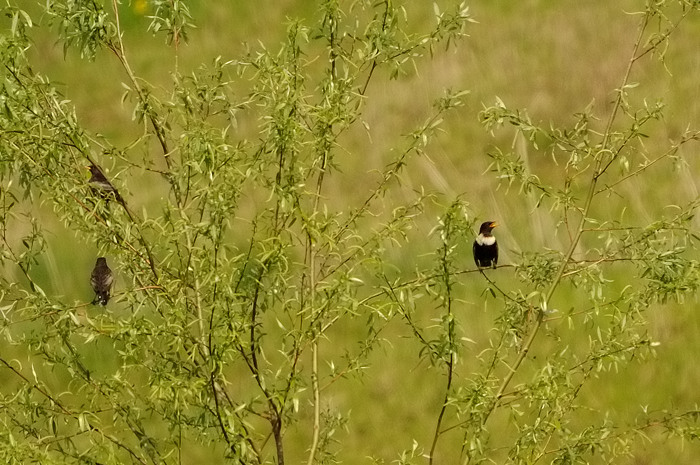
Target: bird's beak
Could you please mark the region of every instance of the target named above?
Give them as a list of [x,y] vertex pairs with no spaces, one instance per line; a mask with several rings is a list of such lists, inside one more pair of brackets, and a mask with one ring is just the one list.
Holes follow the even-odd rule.
[[491,228],[494,228],[498,226],[499,225],[495,222],[492,222],[490,225]]

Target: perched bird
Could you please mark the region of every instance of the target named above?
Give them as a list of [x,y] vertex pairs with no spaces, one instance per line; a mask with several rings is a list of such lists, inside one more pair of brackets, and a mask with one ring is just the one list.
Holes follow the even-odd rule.
[[492,234],[492,230],[497,226],[497,223],[493,221],[487,221],[481,224],[479,232],[473,244],[473,254],[476,265],[480,268],[490,266],[494,268],[496,267],[498,259],[498,245],[496,239]]
[[99,257],[91,274],[91,285],[96,294],[96,296],[92,303],[94,304],[98,303],[105,306],[109,300],[112,283],[114,277],[112,271],[108,266],[105,257]]
[[123,199],[122,198],[116,189],[106,177],[98,166],[92,164],[87,167],[91,172],[91,176],[88,182],[92,186],[94,190],[107,199],[113,195],[118,202],[123,203]]

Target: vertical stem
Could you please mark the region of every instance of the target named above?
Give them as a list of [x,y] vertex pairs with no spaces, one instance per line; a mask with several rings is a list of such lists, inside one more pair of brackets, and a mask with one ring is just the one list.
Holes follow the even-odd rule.
[[[312,356],[311,379],[314,403],[314,416],[312,432],[312,440],[307,461],[307,465],[313,465],[318,447],[320,432],[320,417],[321,401],[319,384],[318,357],[319,352],[318,341],[318,336],[322,330],[322,317],[316,318],[316,289],[317,281],[316,258],[314,233],[307,228],[307,246],[309,269],[309,285],[312,320],[317,328],[312,328]],[[330,72],[329,79],[333,84],[337,78],[336,61],[338,57],[336,46],[337,19],[335,10],[330,9],[326,13],[326,19],[328,23],[328,40]],[[312,212],[310,219],[315,220],[318,210],[328,157],[331,149],[331,144],[324,139],[321,148],[321,163],[318,174]],[[322,120],[321,131],[317,134],[318,138],[332,137],[333,125]],[[327,92],[333,92],[338,88],[334,85],[329,87]]]
[[165,163],[170,172],[171,166],[169,155],[169,150],[165,136],[165,130],[158,121],[155,116],[153,110],[149,108],[147,95],[139,84],[126,58],[123,43],[118,8],[118,0],[113,0],[112,3],[117,31],[118,47],[111,45],[110,48],[122,64],[122,65],[137,93],[140,100],[148,110],[145,112],[148,119],[151,123],[155,134],[158,141],[161,146]]
[[451,271],[449,266],[450,242],[453,230],[452,220],[452,216],[448,214],[444,220],[443,240],[441,261],[442,269],[442,277],[445,287],[445,298],[447,309],[447,330],[449,357],[446,363],[447,371],[447,381],[443,400],[436,424],[430,451],[429,454],[429,464],[432,465],[434,460],[435,452],[440,435],[442,422],[446,411],[452,384],[454,374],[455,350],[455,323],[452,311],[452,291]]
[[429,464],[433,465],[435,451],[441,431],[440,430],[443,418],[446,411],[448,399],[453,377],[454,369],[453,371],[454,363],[454,355],[451,351],[448,363],[448,378],[444,396],[441,408],[435,428],[435,430],[429,454]]
[[[317,325],[317,329],[312,327],[312,356],[311,379],[314,403],[314,418],[312,436],[312,441],[307,462],[308,465],[312,465],[318,447],[320,430],[320,392],[318,378],[318,336],[317,331],[320,332],[322,327],[322,318],[316,318],[316,301],[315,297],[316,291],[316,256],[313,233],[307,228],[307,248],[309,268],[309,281],[310,305],[313,324]],[[311,219],[315,219],[318,209],[327,160],[328,154],[327,150],[324,150],[316,187]]]
[[[320,392],[318,378],[318,338],[316,332],[313,330],[312,355],[311,378],[314,405],[313,420],[312,441],[307,462],[308,465],[312,465],[314,461],[316,451],[318,447],[320,428]],[[310,279],[310,303],[312,315],[315,310],[315,255],[312,239],[309,233],[307,237],[310,257],[309,256]],[[320,318],[319,321],[319,329],[320,327]]]
[[258,347],[256,339],[256,332],[259,294],[262,280],[267,264],[263,264],[257,278],[257,283],[254,293],[251,312],[250,335],[250,362],[249,366],[259,388],[264,395],[269,408],[269,416],[268,420],[271,424],[272,432],[275,441],[278,465],[284,465],[284,453],[282,439],[282,420],[284,405],[278,405],[271,393],[265,385],[259,366],[257,355]]

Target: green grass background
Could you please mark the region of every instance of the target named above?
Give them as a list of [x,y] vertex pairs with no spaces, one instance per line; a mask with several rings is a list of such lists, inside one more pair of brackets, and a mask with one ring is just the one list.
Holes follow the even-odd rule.
[[[498,97],[511,107],[525,108],[534,121],[563,126],[588,105],[604,120],[611,109],[615,88],[619,85],[637,33],[638,16],[632,14],[643,2],[629,0],[615,1],[494,0],[473,2],[470,9],[478,23],[468,26],[469,37],[448,50],[438,50],[433,59],[421,60],[416,71],[391,82],[381,75],[370,87],[364,118],[370,131],[353,131],[345,141],[348,155],[341,158],[340,169],[330,181],[326,196],[341,205],[362,197],[363,182],[373,185],[371,170],[383,168],[391,159],[392,149],[404,146],[403,136],[426,119],[432,103],[446,88],[470,90],[465,106],[450,116],[441,135],[404,176],[404,195],[421,186],[450,198],[462,193],[476,218],[497,220],[501,225],[497,230],[504,263],[512,263],[519,251],[561,250],[567,239],[552,233],[554,218],[544,209],[533,210],[533,199],[500,185],[487,170],[489,162],[486,152],[494,143],[506,147],[513,143],[504,132],[493,138],[478,123],[478,112]],[[399,321],[385,334],[392,342],[370,356],[370,366],[362,380],[342,380],[323,398],[328,407],[348,415],[350,428],[336,432],[340,458],[346,463],[368,463],[368,455],[390,462],[415,439],[424,447],[429,446],[444,386],[441,373],[417,362],[417,347]],[[275,49],[284,36],[289,17],[315,18],[314,2],[284,0],[273,2],[192,2],[192,11],[197,29],[190,31],[189,44],[166,48],[162,36],[152,37],[146,30],[149,19],[126,1],[121,10],[128,56],[136,74],[168,93],[174,67],[184,74],[220,56],[225,60],[240,58],[247,46]],[[643,363],[634,362],[588,383],[581,394],[578,424],[598,424],[606,417],[621,425],[632,425],[643,410],[688,409],[699,400],[700,371],[694,363],[700,353],[700,323],[696,298],[681,304],[659,305],[649,310],[649,337],[660,342],[656,359]],[[121,104],[123,74],[115,58],[103,52],[93,62],[81,61],[72,50],[65,57],[54,36],[37,29],[32,60],[74,102],[82,125],[121,146],[139,135],[143,129],[131,119],[130,104]],[[633,92],[633,101],[662,99],[666,104],[665,119],[650,126],[650,148],[662,147],[699,119],[700,18],[689,18],[672,41],[665,65],[651,58],[639,63],[631,79],[642,83]],[[690,144],[680,150],[686,164],[676,168],[666,161],[651,169],[642,181],[630,180],[621,185],[622,195],[596,207],[596,214],[615,219],[625,207],[625,221],[642,226],[669,212],[667,205],[684,203],[698,197],[698,146]],[[37,279],[49,295],[63,295],[67,300],[86,301],[92,297],[88,279],[96,251],[77,243],[74,234],[54,222],[45,263]],[[477,365],[470,359],[485,343],[499,304],[485,297],[483,281],[469,274],[457,313],[463,335],[475,341],[474,353],[465,352],[458,373],[466,378]],[[652,442],[640,437],[628,464],[697,463],[699,444],[665,439],[650,431]],[[427,249],[422,240],[435,223],[427,215],[413,233],[411,245],[393,251],[409,270]],[[301,462],[308,442],[307,421],[287,433],[288,464]],[[532,170],[546,180],[560,172],[550,158],[522,150]],[[412,28],[421,29],[422,22],[432,22],[432,2],[406,2]],[[564,345],[586,344],[586,332],[568,331],[562,319],[547,323]],[[561,308],[585,306],[584,297],[571,290],[558,290],[555,304]],[[145,207],[158,203],[157,197],[130,186],[130,201]],[[556,338],[543,337],[534,345],[534,355],[544,357],[556,351]],[[492,422],[505,447],[513,430],[506,415]],[[623,287],[634,269],[618,265],[610,271],[615,287]],[[353,327],[333,328],[329,340],[357,339]],[[459,435],[446,435],[439,449],[459,451]],[[516,284],[506,268],[496,274],[500,285]],[[191,464],[221,451],[191,451]],[[341,354],[322,344],[322,355],[327,361]],[[254,130],[255,122],[241,121],[241,132]],[[471,264],[470,252],[464,247],[464,266]],[[302,404],[302,417],[310,418],[310,406]],[[527,368],[515,382],[528,380]],[[425,314],[426,322],[438,315]]]

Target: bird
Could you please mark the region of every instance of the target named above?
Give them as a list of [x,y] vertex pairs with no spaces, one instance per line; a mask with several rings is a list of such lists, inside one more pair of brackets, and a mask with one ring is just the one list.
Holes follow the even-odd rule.
[[91,274],[91,285],[96,294],[96,296],[92,303],[106,306],[110,298],[110,293],[114,277],[112,270],[108,267],[107,262],[105,257],[99,257]]
[[106,177],[98,166],[94,164],[92,164],[86,168],[90,169],[91,176],[88,182],[93,188],[96,191],[106,199],[108,200],[112,194],[118,202],[123,203],[122,198],[116,189]]
[[490,266],[496,268],[498,260],[498,245],[495,236],[492,235],[492,231],[498,224],[494,221],[487,221],[481,224],[479,232],[473,244],[473,252],[474,260],[478,268],[488,267]]

